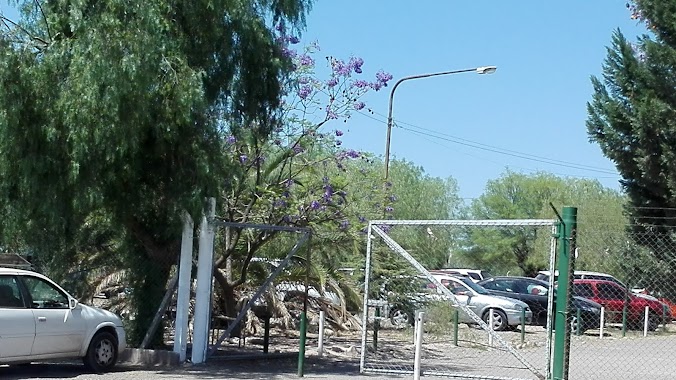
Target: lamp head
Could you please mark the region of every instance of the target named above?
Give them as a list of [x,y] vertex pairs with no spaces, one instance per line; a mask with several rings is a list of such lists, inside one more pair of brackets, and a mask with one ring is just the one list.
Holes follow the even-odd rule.
[[497,69],[497,67],[495,66],[482,66],[475,69],[478,74],[490,74],[494,73]]

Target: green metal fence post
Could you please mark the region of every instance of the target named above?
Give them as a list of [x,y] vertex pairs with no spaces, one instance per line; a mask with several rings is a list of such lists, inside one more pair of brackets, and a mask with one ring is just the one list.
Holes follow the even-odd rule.
[[373,339],[373,343],[374,351],[377,351],[378,343],[378,335],[380,319],[381,314],[380,307],[376,305],[375,312],[374,324]]
[[568,323],[568,304],[570,303],[571,271],[571,255],[575,247],[575,240],[574,242],[577,220],[577,208],[573,207],[564,207],[562,215],[563,220],[559,227],[560,242],[559,247],[558,274],[557,299],[560,301],[556,303],[555,335],[554,338],[552,376],[554,380],[565,380],[568,376],[568,351],[570,347],[570,338],[569,340],[570,329]]
[[627,308],[626,301],[624,307],[623,305],[622,318],[622,337],[626,337],[627,323]]
[[305,312],[302,312],[300,316],[300,339],[298,359],[298,370],[297,374],[299,378],[304,376],[304,367],[305,355],[306,343],[307,321],[307,317]]
[[459,319],[459,311],[456,309],[454,309],[454,318],[453,341],[455,346],[458,346],[458,339]]

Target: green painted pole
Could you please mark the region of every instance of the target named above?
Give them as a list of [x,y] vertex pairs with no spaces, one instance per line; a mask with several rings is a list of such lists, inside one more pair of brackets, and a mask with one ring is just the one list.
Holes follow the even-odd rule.
[[375,310],[374,330],[373,337],[373,343],[374,351],[377,351],[378,343],[378,337],[379,325],[381,313],[380,307],[378,305]]
[[667,322],[668,324],[667,317],[667,306],[663,304],[662,311],[662,318],[663,328],[663,332],[667,333]]
[[307,328],[306,321],[307,317],[305,312],[302,312],[300,318],[300,342],[299,346],[298,367],[298,374],[297,372],[298,377],[304,377],[304,365],[306,342],[306,334]]
[[521,344],[524,344],[525,340],[525,317],[526,319],[525,309],[522,309],[521,312],[521,327],[520,325],[521,333]]
[[582,325],[581,316],[581,311],[578,307],[576,310],[576,322],[577,320],[576,327],[576,335],[581,335],[581,323]]
[[453,341],[455,346],[458,346],[458,340],[459,320],[459,312],[456,308],[454,311],[454,316],[453,321],[454,319],[453,337]]
[[555,331],[553,351],[552,379],[557,380],[567,380],[568,376],[568,351],[570,347],[568,316],[568,305],[570,301],[571,273],[571,261],[575,257],[571,257],[575,247],[575,233],[577,225],[577,208],[573,207],[564,207],[562,215],[563,222],[558,225],[558,230],[560,238],[559,245],[558,272],[557,300],[556,307]]

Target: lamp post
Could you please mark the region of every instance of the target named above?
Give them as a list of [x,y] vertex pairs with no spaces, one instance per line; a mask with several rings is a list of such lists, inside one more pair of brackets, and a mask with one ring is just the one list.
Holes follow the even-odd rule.
[[391,132],[393,125],[393,119],[392,115],[393,107],[393,99],[395,91],[402,82],[409,80],[461,73],[470,72],[474,72],[478,74],[491,74],[495,72],[497,68],[496,66],[483,66],[475,68],[433,73],[415,75],[401,78],[396,82],[392,88],[389,99],[389,103],[387,125],[387,132],[385,154],[385,171],[384,179],[386,184],[389,177],[389,160],[390,152]]

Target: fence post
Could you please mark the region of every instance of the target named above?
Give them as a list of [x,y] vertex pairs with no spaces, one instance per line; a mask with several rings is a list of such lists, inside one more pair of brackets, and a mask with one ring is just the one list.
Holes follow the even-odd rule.
[[424,317],[425,313],[422,311],[416,311],[415,337],[416,337],[415,343],[414,366],[414,380],[419,380],[421,371],[420,367],[422,346],[424,326]]
[[454,309],[454,319],[453,338],[454,346],[458,346],[458,340],[459,320],[459,311],[456,309]]
[[[373,345],[374,351],[377,351],[378,343],[378,336],[379,326],[381,314],[380,306],[376,306],[375,311],[374,325],[373,328],[374,328],[373,333]],[[368,311],[365,312],[368,313]]]
[[194,224],[192,218],[185,210],[182,215],[182,219],[184,224],[182,238],[178,282],[177,304],[175,320],[175,327],[174,352],[179,353],[179,360],[182,364],[186,359],[189,317],[189,306],[191,294],[191,282],[193,250],[193,238]]
[[555,334],[553,356],[552,376],[554,380],[564,380],[568,378],[568,353],[570,346],[570,341],[569,337],[570,331],[568,320],[568,304],[570,303],[571,271],[571,264],[574,265],[574,259],[571,255],[575,248],[575,233],[577,225],[577,208],[573,207],[564,207],[562,221],[559,226],[559,236],[560,241],[559,248],[558,277],[557,299],[556,308],[557,317],[555,321]]
[[192,362],[195,364],[203,363],[206,359],[207,348],[208,344],[208,334],[210,326],[213,268],[213,260],[214,228],[211,223],[215,213],[215,198],[209,198],[208,203],[208,208],[202,218],[200,229],[200,234],[198,258],[197,281],[194,317],[193,345],[192,352]]
[[319,314],[319,324],[318,345],[318,357],[322,357],[323,353],[324,339],[324,327],[325,313],[322,309]]

